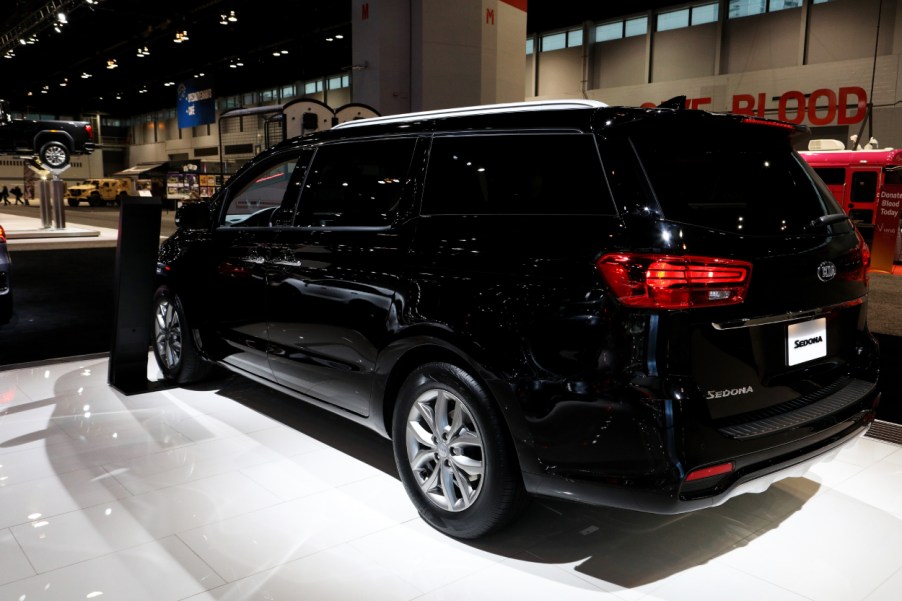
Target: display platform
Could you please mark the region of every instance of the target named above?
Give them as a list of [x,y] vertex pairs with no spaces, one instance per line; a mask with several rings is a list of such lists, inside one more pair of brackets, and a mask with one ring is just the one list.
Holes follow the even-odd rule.
[[[301,599],[433,600],[454,599],[720,601],[725,598],[778,601],[895,601],[902,586],[902,446],[865,437],[803,478],[787,479],[761,494],[741,496],[718,508],[679,516],[661,516],[535,499],[521,520],[502,533],[477,542],[460,542],[433,531],[418,518],[395,473],[390,443],[371,432],[237,376],[226,375],[202,387],[164,389],[126,396],[107,385],[108,360],[102,356],[0,371],[0,599],[255,600]],[[148,360],[148,379],[159,380],[156,364]]]

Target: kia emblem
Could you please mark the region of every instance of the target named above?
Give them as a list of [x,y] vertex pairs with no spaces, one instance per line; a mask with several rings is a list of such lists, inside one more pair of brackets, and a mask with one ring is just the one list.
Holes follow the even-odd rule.
[[830,261],[823,261],[817,268],[817,275],[819,279],[823,282],[827,282],[831,280],[835,277],[836,273],[836,267],[834,263]]

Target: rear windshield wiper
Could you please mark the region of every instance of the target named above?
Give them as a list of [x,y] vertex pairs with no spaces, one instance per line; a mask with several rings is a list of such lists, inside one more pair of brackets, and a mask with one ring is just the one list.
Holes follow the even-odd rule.
[[836,223],[847,220],[849,216],[844,213],[839,213],[837,214],[833,214],[823,215],[813,220],[806,225],[805,229],[811,229]]

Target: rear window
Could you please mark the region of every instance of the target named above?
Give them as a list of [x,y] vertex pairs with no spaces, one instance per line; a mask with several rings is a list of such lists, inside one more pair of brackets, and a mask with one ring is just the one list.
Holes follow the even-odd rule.
[[605,181],[595,141],[591,134],[518,134],[435,137],[431,148],[424,190],[422,214],[568,214],[609,215],[615,213]]
[[629,141],[651,186],[649,192],[665,217],[670,220],[748,235],[783,235],[801,232],[814,219],[826,214],[842,212],[829,191],[800,156],[794,151],[784,131],[764,125],[725,123],[695,123],[678,125],[661,123],[659,127],[645,127],[629,137]]

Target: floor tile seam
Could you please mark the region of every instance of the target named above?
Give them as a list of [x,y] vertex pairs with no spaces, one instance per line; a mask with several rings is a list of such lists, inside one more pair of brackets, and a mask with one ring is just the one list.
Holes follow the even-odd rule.
[[[55,519],[78,512],[86,512],[108,504],[113,502],[121,504],[127,499],[134,499],[140,501],[141,497],[155,493],[162,490],[166,490],[180,486],[184,486],[184,484],[178,484],[157,489],[138,494],[134,494],[117,479],[116,482],[130,494],[123,497],[117,497],[112,499],[51,515],[43,515],[35,520],[31,520],[6,526],[9,529],[21,527],[39,520],[44,520]],[[209,522],[199,523],[188,530],[191,530],[207,526],[218,521],[223,521],[258,511],[263,508],[259,508],[242,513],[231,515],[227,517]],[[191,482],[199,482],[219,477],[223,474],[217,474],[206,478]],[[265,506],[270,507],[276,506],[286,502],[279,499],[279,503]],[[179,531],[168,533],[166,536],[172,536]],[[270,494],[269,491],[264,491]]]
[[[761,577],[761,576],[742,567],[736,564],[723,562],[722,565],[740,572],[748,576],[774,587],[778,588],[798,597],[810,601],[822,601],[803,593],[786,587],[776,582],[771,581]],[[863,601],[863,597],[858,599],[844,599],[841,601]]]
[[[110,472],[111,469],[115,471],[123,470],[130,471],[129,467],[118,467],[114,464],[103,464],[102,466],[122,486],[130,491],[132,495],[140,495],[177,486],[182,486],[209,478],[219,477],[226,473],[237,472],[250,479],[259,486],[267,488],[242,471],[247,468],[237,469],[233,466],[223,466],[222,470],[218,470],[203,477],[188,479],[168,485],[152,487],[142,491],[137,491],[124,480],[119,478],[117,474]],[[135,477],[141,482],[147,482],[154,478],[184,469],[187,467],[183,465]],[[210,458],[199,461],[192,462],[192,466],[215,464],[222,459]],[[245,467],[257,467],[273,460],[264,460]],[[166,449],[184,449],[187,445]],[[266,489],[270,493],[275,494],[272,490]],[[162,454],[166,451],[153,454]]]
[[[214,566],[209,563],[200,556],[191,544],[181,537],[181,533],[176,533],[169,536],[172,536],[178,540],[191,554],[221,580],[223,584],[215,587],[204,589],[208,592],[229,584],[229,581],[221,574],[216,570]],[[194,593],[182,599],[189,599],[198,593]]]
[[[343,545],[350,546],[357,552],[366,557],[370,557],[370,553],[359,546],[361,540],[385,533],[393,529],[404,527],[414,522],[421,522],[422,518],[418,515],[416,516],[367,533],[366,535],[335,544],[323,549],[323,551]],[[423,591],[421,587],[408,580],[399,573],[393,569],[391,562],[383,562],[378,556],[374,560],[377,564],[390,571],[393,575],[409,585],[414,589],[422,592],[416,598],[429,593],[434,592],[439,589],[435,588]],[[482,568],[449,582],[442,586],[448,586],[474,574],[482,569]],[[490,565],[498,565],[503,559],[494,553],[490,553],[494,556],[499,558],[492,561]],[[448,536],[437,532],[439,536]]]
[[862,601],[867,601],[881,588],[894,577],[897,575],[902,575],[902,566],[894,572],[890,574],[862,598]]
[[[505,558],[501,560],[514,559],[528,555],[536,559],[533,563],[539,563],[552,566],[566,574],[573,576],[595,588],[600,592],[608,595],[612,595],[620,599],[624,598],[617,593],[623,590],[633,590],[608,581],[603,581],[600,579],[579,571],[573,568],[565,568],[562,564],[547,562],[533,552],[528,550],[525,550],[511,558]],[[619,591],[608,591],[596,583],[600,581],[607,583],[620,589]],[[652,590],[656,590],[659,586],[655,586]],[[587,558],[583,558],[580,563]]]
[[[267,567],[263,567],[254,571],[231,580],[224,574],[214,571],[223,581],[225,586],[275,570],[294,562],[308,558],[342,545],[349,544],[349,539],[325,546],[315,546],[308,552],[288,560],[277,563]],[[172,534],[180,539],[194,554],[199,556],[194,548],[182,535],[205,529],[215,524],[243,518],[256,513],[290,503],[292,501],[285,501],[274,505],[256,509],[240,514],[233,515]],[[205,561],[205,565],[210,565]]]
[[[8,488],[12,489],[19,486],[32,485],[39,480],[52,479],[61,484],[60,478],[57,477],[71,474],[75,472],[84,470],[89,471],[95,468],[100,469],[115,479],[116,478],[101,466],[83,466],[70,470],[56,473],[53,475],[44,476],[39,478],[35,478],[9,485]],[[29,523],[34,520],[24,522],[15,524],[7,527],[17,527]],[[64,515],[71,512],[67,511],[60,514],[54,514],[54,516],[42,516],[41,520],[48,517],[55,517],[59,515]],[[127,496],[135,496],[116,479],[116,483],[123,487],[130,494]],[[92,506],[79,507],[72,511],[78,511]],[[7,486],[0,487],[0,492],[7,488]],[[126,497],[113,497],[113,499],[118,500]]]
[[72,563],[56,567],[42,572],[37,571],[34,575],[28,576],[0,586],[2,588],[16,582],[21,582],[33,578],[50,575],[57,571],[74,568],[76,566],[121,554],[124,554],[134,549],[151,544],[157,544],[166,539],[175,538],[174,534],[161,537],[153,537],[148,540],[108,551],[89,557],[80,559]]
[[21,554],[25,559],[33,573],[31,575],[0,585],[0,588],[7,585],[20,580],[38,575],[38,572],[32,560],[26,552],[21,542],[11,528],[5,528],[5,530],[9,531],[10,535],[15,542]]

